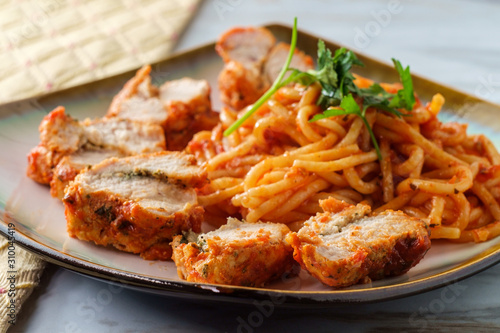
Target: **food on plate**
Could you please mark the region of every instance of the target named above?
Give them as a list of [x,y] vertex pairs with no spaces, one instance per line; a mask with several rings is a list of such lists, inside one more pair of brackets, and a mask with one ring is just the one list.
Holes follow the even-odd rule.
[[[283,65],[285,62],[290,51],[290,45],[285,43],[280,42],[273,47],[270,52],[264,64],[263,69],[263,73],[269,85],[277,78]],[[293,57],[291,58],[290,67],[296,69],[303,71],[306,71],[314,68],[314,62],[311,56],[307,55],[303,52],[296,48],[295,48],[293,53]]]
[[151,66],[147,65],[141,68],[136,72],[135,76],[126,82],[124,86],[113,99],[108,109],[106,116],[110,118],[116,117],[126,119],[164,126],[167,120],[168,115],[161,101],[158,97],[159,93],[157,87],[152,84],[150,74],[151,70]]
[[211,88],[206,80],[196,80],[189,78],[183,78],[166,82],[159,87],[152,85],[150,76],[151,66],[147,65],[137,71],[136,75],[127,82],[122,89],[114,98],[108,110],[106,117],[115,117],[159,125],[165,130],[166,146],[168,150],[183,150],[196,131],[209,130],[215,126],[218,120],[218,114],[212,110],[210,96]]
[[257,287],[261,287],[268,282],[281,277],[290,271],[294,264],[291,246],[284,240],[289,231],[286,225],[274,223],[248,223],[230,217],[227,224],[214,231],[203,234],[188,232],[174,237],[173,246],[173,259],[177,267],[179,277],[192,282],[199,282]]
[[400,211],[387,210],[377,215],[371,215],[371,206],[362,203],[354,205],[332,198],[319,202],[324,212],[311,217],[298,232],[292,232],[287,237],[287,241],[294,247],[294,257],[305,270],[325,284],[334,287],[346,287],[361,282],[366,282],[386,277],[404,274],[421,260],[431,245],[428,226],[423,220],[409,216]]
[[81,149],[73,153],[62,158],[53,170],[53,176],[50,182],[50,192],[52,196],[61,199],[64,197],[64,191],[69,182],[73,180],[79,172],[108,158],[115,157],[124,157],[127,155],[116,149],[109,149],[89,148],[87,149]]
[[168,81],[158,88],[152,84],[150,75],[151,67],[147,65],[137,71],[135,76],[126,83],[124,87],[114,98],[105,117],[91,120],[77,121],[66,114],[63,107],[58,107],[45,117],[40,125],[40,144],[32,150],[28,157],[28,176],[43,184],[50,184],[52,196],[63,198],[65,187],[81,170],[110,157],[120,157],[165,150],[181,150],[187,145],[193,134],[201,130],[212,129],[218,119],[218,114],[211,109],[210,88],[206,80],[195,80],[188,78]]
[[230,29],[219,38],[216,45],[216,50],[225,63],[224,68],[219,75],[219,89],[221,93],[221,100],[225,103],[236,109],[240,109],[254,102],[264,93],[267,88],[267,83],[262,76],[262,68],[268,54],[276,41],[275,37],[266,29],[262,28],[251,28],[238,28]]
[[[353,204],[364,202],[372,208],[374,216],[387,210],[402,211],[408,215],[426,220],[431,230],[431,239],[441,238],[462,242],[472,241],[479,242],[488,240],[500,234],[500,180],[499,175],[500,155],[490,140],[483,135],[471,135],[467,133],[467,125],[439,121],[438,115],[445,101],[443,95],[437,94],[426,104],[414,94],[409,67],[404,68],[399,61],[393,60],[400,83],[377,83],[352,73],[352,68],[362,64],[351,51],[340,49],[332,53],[321,40],[318,44],[318,69],[305,71],[290,69],[290,55],[279,76],[268,91],[252,106],[236,112],[224,107],[221,111],[221,124],[212,130],[197,133],[186,150],[195,155],[207,171],[210,183],[199,190],[199,201],[206,210],[206,221],[215,225],[223,224],[228,216],[242,218],[249,222],[265,221],[285,223],[294,231],[300,230],[306,220],[321,210],[319,200],[331,197]],[[281,73],[289,73],[288,78]]]
[[[318,42],[317,66],[314,70],[312,58],[297,49],[297,31],[295,25],[290,45],[281,43],[265,28],[234,28],[223,34],[215,47],[225,63],[218,80],[223,106],[219,115],[212,110],[208,81],[184,78],[167,82],[158,87],[152,83],[150,65],[142,67],[114,98],[104,119],[74,121],[61,106],[45,117],[40,126],[40,143],[28,156],[28,175],[38,182],[51,185],[52,196],[63,197],[69,235],[76,238],[138,254],[149,260],[174,260],[180,277],[189,281],[250,286],[260,286],[290,271],[295,261],[326,285],[340,287],[405,273],[420,261],[430,247],[430,239],[442,238],[460,242],[482,242],[500,235],[500,154],[485,135],[468,135],[466,124],[442,123],[437,117],[445,101],[439,92],[426,104],[415,94],[409,69],[393,58],[398,83],[378,83],[353,73],[353,68],[363,65],[353,52],[342,48],[332,53],[323,41]],[[217,229],[200,235],[202,221]]]
[[63,201],[69,235],[82,240],[91,241],[99,245],[111,245],[120,250],[139,254],[146,260],[169,260],[172,254],[170,243],[174,235],[186,230],[199,232],[203,216],[203,209],[197,202],[197,196],[193,187],[205,181],[204,171],[197,166],[193,157],[179,152],[160,152],[151,154],[140,155],[124,158],[110,158],[78,174],[66,189]]
[[219,122],[219,113],[212,110],[210,98],[211,88],[206,80],[196,80],[189,78],[181,78],[183,79],[168,81],[160,87],[160,98],[168,112],[169,116],[166,125],[166,137],[168,150],[183,150],[196,132],[204,130],[210,130]]
[[32,149],[28,156],[28,162],[27,175],[34,180],[43,184],[48,184],[52,181],[54,169],[63,157],[73,154],[80,154],[84,151],[105,149],[118,151],[124,155],[131,155],[143,153],[161,151],[165,149],[165,140],[163,131],[158,125],[142,123],[119,118],[109,119],[86,119],[82,121],[77,121],[65,113],[64,107],[58,107],[44,117],[39,127],[40,135],[40,142],[38,146]]
[[[229,30],[222,35],[217,42],[216,49],[225,63],[224,67],[219,76],[218,82],[222,101],[232,108],[238,110],[255,102],[268,88],[277,75],[289,51],[289,45],[282,43],[276,45],[276,40],[270,31],[264,28],[250,27],[246,28],[238,27]],[[313,58],[296,49],[292,61],[293,67],[303,70],[312,69],[314,65]]]

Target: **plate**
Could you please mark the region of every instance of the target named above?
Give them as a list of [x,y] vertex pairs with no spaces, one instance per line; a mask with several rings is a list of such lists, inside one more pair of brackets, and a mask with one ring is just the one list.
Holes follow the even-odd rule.
[[[50,196],[48,187],[40,185],[25,176],[27,163],[26,155],[39,141],[38,126],[45,115],[58,105],[64,105],[68,113],[78,119],[103,116],[113,96],[135,72],[129,72],[121,75],[47,95],[39,98],[20,101],[0,106],[0,233],[7,235],[9,222],[15,225],[15,240],[17,244],[51,262],[74,271],[109,281],[151,292],[200,299],[212,299],[236,302],[250,302],[262,299],[271,299],[275,304],[369,302],[391,299],[418,293],[448,284],[478,272],[500,261],[500,237],[481,244],[456,244],[444,241],[435,241],[425,258],[407,274],[338,290],[326,287],[303,271],[295,277],[284,277],[264,288],[253,288],[191,283],[179,279],[173,262],[145,261],[138,256],[71,238],[67,235],[63,204]],[[441,116],[444,120],[465,121],[469,123],[469,133],[485,133],[500,148],[500,106],[493,104],[414,75],[414,86],[422,100],[427,101],[438,91],[445,96],[447,102]],[[212,100],[216,109],[220,108],[216,80],[223,63],[214,51],[214,45],[210,44],[177,55],[153,65],[152,81],[158,85],[165,81],[186,76],[201,79],[208,79],[212,87]],[[359,70],[360,74],[378,81],[393,82],[399,79],[391,66],[363,55],[358,56],[367,66]],[[317,37],[300,32],[298,47],[310,54],[316,54]],[[278,25],[267,26],[280,40],[289,41],[291,33],[290,27]],[[327,42],[328,48],[335,49],[340,45]]]

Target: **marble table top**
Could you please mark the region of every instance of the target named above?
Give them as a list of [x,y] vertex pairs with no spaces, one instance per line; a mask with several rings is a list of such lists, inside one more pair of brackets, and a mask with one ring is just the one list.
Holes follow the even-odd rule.
[[[115,290],[104,303],[99,297],[110,288],[109,284],[51,265],[42,276],[41,285],[24,305],[16,325],[8,332],[150,332],[329,332],[333,331],[404,332],[452,331],[469,332],[500,332],[500,264],[466,279],[435,290],[400,299],[370,304],[352,304],[307,308],[275,308],[263,313],[257,305],[219,304],[172,298],[126,289]],[[493,102],[500,103],[500,3],[494,1],[450,0],[432,0],[410,1],[386,0],[329,1],[325,0],[205,0],[186,32],[181,38],[176,50],[181,51],[214,40],[221,32],[235,25],[256,25],[274,23],[291,24],[294,16],[298,16],[300,29],[340,43],[354,50],[388,62],[392,56],[411,66],[413,72]]]

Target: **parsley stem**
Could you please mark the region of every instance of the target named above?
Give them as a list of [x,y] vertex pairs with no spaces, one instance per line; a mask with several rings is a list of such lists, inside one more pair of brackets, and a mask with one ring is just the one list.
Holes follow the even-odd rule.
[[228,128],[224,132],[224,136],[228,136],[234,132],[237,129],[258,109],[280,88],[283,86],[282,80],[289,68],[295,50],[297,39],[297,17],[294,17],[294,23],[292,33],[292,37],[288,57],[278,76],[268,91],[257,100],[254,104],[251,109],[246,112],[243,116],[236,121]]
[[373,144],[377,154],[378,160],[381,161],[382,159],[382,157],[380,149],[375,136],[372,129],[364,115],[358,114],[358,115],[362,120],[364,123],[369,133]]

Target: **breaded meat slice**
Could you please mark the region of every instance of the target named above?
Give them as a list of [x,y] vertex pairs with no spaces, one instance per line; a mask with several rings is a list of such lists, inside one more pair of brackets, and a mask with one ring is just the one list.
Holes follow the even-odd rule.
[[30,151],[27,157],[28,159],[27,176],[42,184],[48,184],[52,178],[52,170],[63,157],[78,150],[82,143],[84,135],[82,127],[79,122],[66,114],[64,107],[59,106],[43,118],[39,126],[40,138],[40,143]]
[[165,130],[167,150],[183,150],[196,132],[203,130],[211,130],[217,123],[219,118],[218,113],[213,111],[210,98],[210,86],[206,80],[197,80],[189,78],[183,78],[166,82],[159,88],[151,83],[151,65],[146,65],[137,71],[136,75],[127,82],[122,89],[114,98],[108,110],[106,117],[111,118],[119,118],[159,125]]
[[262,66],[269,52],[276,42],[276,38],[274,36],[268,29],[259,27],[235,27],[223,33],[219,38],[216,44],[216,50],[223,60],[225,62],[235,61],[248,68],[256,66]]
[[239,110],[246,106],[255,102],[268,88],[270,84],[268,80],[261,76],[263,66],[268,54],[276,42],[276,39],[270,31],[264,28],[254,27],[237,27],[227,31],[221,35],[216,44],[216,50],[225,62],[225,66],[219,75],[218,81],[222,101],[234,109]]
[[32,149],[28,155],[27,175],[34,180],[43,184],[49,184],[53,178],[53,170],[63,158],[83,149],[90,149],[95,150],[100,149],[115,150],[124,155],[131,155],[165,150],[165,140],[163,131],[160,126],[131,121],[124,119],[99,119],[78,121],[66,114],[64,107],[58,107],[44,117],[39,127],[40,135],[40,144]]
[[421,260],[430,247],[429,230],[425,222],[417,218],[407,216],[403,212],[389,210],[375,216],[370,216],[371,208],[364,204],[352,205],[330,198],[319,202],[325,212],[310,218],[297,233],[293,232],[287,236],[287,240],[294,249],[294,258],[305,270],[325,284],[334,287],[346,287],[361,282],[365,282],[386,277],[404,274]]
[[[290,45],[285,43],[279,43],[272,48],[264,65],[264,73],[267,78],[268,82],[273,82],[278,76],[287,58],[290,51]],[[289,67],[303,71],[306,71],[314,68],[314,63],[313,58],[296,48]]]
[[234,218],[229,218],[227,224],[214,231],[203,234],[188,232],[175,237],[172,243],[173,251],[172,258],[176,264],[179,277],[188,281],[194,282],[259,287],[277,278],[290,271],[294,264],[291,246],[285,242],[285,238],[289,231],[286,225],[274,223],[249,223],[240,221]]
[[83,170],[91,167],[108,158],[115,157],[126,157],[121,151],[111,149],[81,148],[81,149],[69,155],[63,157],[54,169],[52,179],[50,182],[50,192],[52,196],[62,200],[64,196],[64,191],[66,187],[76,176],[79,173]]
[[66,189],[63,201],[67,223],[67,229],[70,236],[104,246],[111,245],[122,251],[135,253],[148,260],[169,260],[172,255],[170,243],[175,235],[187,230],[200,231],[204,210],[198,203],[194,187],[200,184],[206,179],[206,175],[196,164],[193,157],[179,152],[162,152],[123,158],[110,158],[78,174]]
[[162,151],[166,149],[165,142],[165,138],[161,127],[157,125],[128,120],[129,119],[109,118],[98,118],[96,119],[86,119],[81,122],[84,134],[84,138],[82,146],[98,147],[102,149],[115,149],[120,151],[127,155],[134,155],[144,153],[150,153]]
[[122,89],[113,99],[109,107],[106,117],[115,117],[159,125],[165,127],[168,116],[168,114],[159,98],[158,88],[152,84],[150,75],[151,69],[151,65],[145,65],[137,71],[136,75],[126,82]]
[[[216,50],[224,61],[225,65],[218,78],[219,89],[221,93],[221,100],[227,105],[235,110],[239,110],[255,102],[270,86],[277,76],[286,60],[290,45],[282,43],[276,45],[276,39],[268,29],[251,27],[244,28],[238,27],[229,30],[221,35],[216,44]],[[292,67],[303,70],[313,68],[314,64],[312,58],[297,49],[292,58]]]
[[212,110],[210,95],[211,91],[209,83],[205,80],[197,80],[185,77],[180,79],[165,82],[159,89],[159,97],[164,107],[167,111],[168,117],[165,126],[165,132],[167,147],[170,150],[183,150],[196,133],[203,130],[211,130],[219,122],[219,113]]
[[218,77],[218,82],[220,93],[220,97],[223,103],[235,110],[240,110],[249,105],[257,101],[265,92],[269,87],[269,82],[261,77],[261,71],[255,68],[249,69],[246,68],[241,64],[235,61],[231,61],[225,65]]

